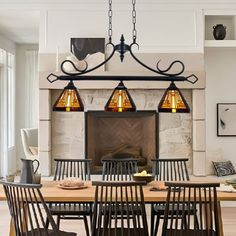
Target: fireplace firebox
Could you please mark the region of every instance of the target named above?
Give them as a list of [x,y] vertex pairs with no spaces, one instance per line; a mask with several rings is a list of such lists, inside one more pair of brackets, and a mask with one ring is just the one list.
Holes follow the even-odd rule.
[[92,160],[92,166],[91,174],[100,174],[102,170],[102,159],[133,158],[138,159],[138,165],[140,170],[145,169],[149,171],[151,170],[151,159],[158,158],[159,150],[159,140],[158,136],[159,132],[158,122],[159,124],[158,113],[155,111],[143,111],[120,113],[115,113],[100,111],[89,111],[85,113],[86,120],[85,127],[85,141],[86,139],[85,148],[85,153],[86,157]]

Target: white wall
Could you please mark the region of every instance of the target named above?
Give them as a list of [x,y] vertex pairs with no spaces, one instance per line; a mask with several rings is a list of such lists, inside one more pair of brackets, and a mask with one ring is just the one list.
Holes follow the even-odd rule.
[[26,69],[25,71],[26,63],[25,52],[28,50],[38,50],[38,45],[32,44],[17,44],[16,47],[16,148],[17,164],[19,169],[20,158],[25,158],[21,141],[20,130],[22,128],[27,128],[26,125],[27,118],[26,115],[26,108],[25,104],[26,102],[26,98],[25,93],[26,95]]
[[208,162],[222,158],[222,157],[227,160],[231,160],[236,167],[236,137],[217,137],[217,128],[216,103],[236,103],[236,94],[235,90],[236,86],[236,49],[228,48],[210,48],[205,51],[206,73],[206,134],[207,156]]

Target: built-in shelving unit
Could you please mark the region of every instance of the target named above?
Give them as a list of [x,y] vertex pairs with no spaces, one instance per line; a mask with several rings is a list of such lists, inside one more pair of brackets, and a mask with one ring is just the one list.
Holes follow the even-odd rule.
[[205,47],[236,47],[236,40],[205,40]]
[[[207,47],[214,47],[218,48],[223,47],[236,47],[236,31],[235,27],[236,23],[236,15],[223,15],[225,13],[222,13],[222,15],[217,15],[214,14],[205,16],[205,41],[204,46]],[[226,36],[224,40],[215,40],[213,34],[213,27],[218,24],[223,24],[226,28]]]

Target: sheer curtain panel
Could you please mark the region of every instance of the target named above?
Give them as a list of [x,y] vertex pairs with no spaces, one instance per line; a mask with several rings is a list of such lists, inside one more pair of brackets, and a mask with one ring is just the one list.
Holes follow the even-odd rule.
[[39,91],[38,70],[38,51],[33,50],[29,50],[27,51],[26,52],[26,69],[25,67],[26,75],[26,100],[25,98],[26,104],[26,110],[25,108],[26,114],[26,124],[28,128],[37,128],[38,126],[38,117],[39,103],[38,99],[39,95]]

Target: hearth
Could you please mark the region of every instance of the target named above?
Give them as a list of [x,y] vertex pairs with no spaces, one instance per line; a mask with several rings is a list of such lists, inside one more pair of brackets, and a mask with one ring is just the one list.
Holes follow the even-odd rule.
[[159,150],[158,146],[159,142],[158,137],[159,132],[158,123],[158,113],[155,111],[141,111],[129,113],[113,113],[101,111],[88,111],[85,116],[86,118],[85,134],[86,138],[85,153],[86,158],[92,159],[92,174],[100,174],[102,170],[102,159],[132,158],[139,159],[138,165],[140,170],[145,169],[151,170],[151,159],[158,157]]

